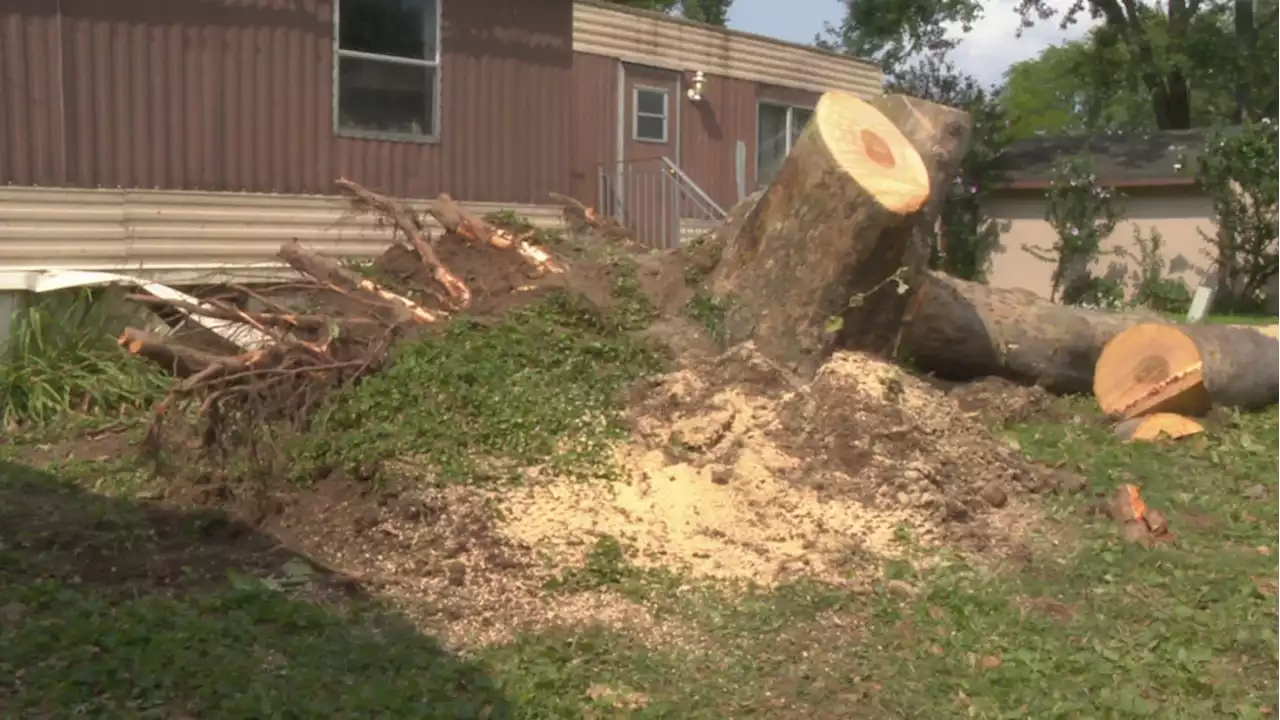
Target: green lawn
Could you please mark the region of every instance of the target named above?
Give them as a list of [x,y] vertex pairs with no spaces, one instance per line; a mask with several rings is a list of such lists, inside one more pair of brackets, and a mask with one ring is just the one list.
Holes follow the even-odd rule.
[[[806,582],[767,592],[691,582],[674,574],[632,568],[616,543],[602,541],[583,568],[567,568],[547,599],[601,589],[643,603],[657,620],[682,629],[681,637],[589,625],[530,635],[459,658],[372,598],[358,597],[325,581],[266,537],[217,515],[158,510],[83,465],[55,476],[13,463],[0,465],[0,717],[207,718],[726,718],[730,717],[859,718],[1123,718],[1275,717],[1277,693],[1277,414],[1274,409],[1177,446],[1122,446],[1079,404],[1085,422],[1018,426],[1009,431],[1031,457],[1088,476],[1093,488],[1082,496],[1051,498],[1045,536],[1026,558],[992,569],[952,562],[922,575],[904,564],[890,564],[876,590],[862,594]],[[1125,482],[1140,484],[1148,504],[1166,512],[1177,541],[1147,549],[1121,543],[1112,522],[1089,511],[1096,497]]]

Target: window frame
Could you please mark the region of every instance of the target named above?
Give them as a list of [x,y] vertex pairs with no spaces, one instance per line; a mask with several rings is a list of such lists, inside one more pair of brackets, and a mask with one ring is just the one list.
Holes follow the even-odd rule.
[[[663,87],[635,84],[632,88],[632,141],[665,145],[670,143],[671,89]],[[663,98],[663,111],[661,115],[641,112],[640,108],[639,99],[641,92],[647,92],[661,94]],[[663,123],[663,132],[661,140],[647,137],[641,137],[639,131],[640,117],[653,118],[660,118]]]
[[765,99],[757,101],[757,109],[755,121],[755,138],[756,144],[754,156],[756,185],[757,189],[767,186],[761,179],[761,157],[759,137],[760,125],[760,109],[766,106],[785,110],[784,160],[794,147],[793,138],[794,114],[797,110],[809,113],[811,119],[816,107],[773,100]]
[[[442,42],[442,6],[445,0],[419,0],[433,5],[435,16],[434,58],[425,59],[411,58],[341,48],[341,7],[344,0],[333,0],[332,37],[332,129],[335,136],[348,138],[418,143],[438,143],[442,135],[441,120],[442,74],[441,70]],[[432,90],[431,131],[423,134],[343,128],[341,124],[341,100],[340,91],[341,61],[342,57],[348,57],[383,63],[429,68],[434,81]]]

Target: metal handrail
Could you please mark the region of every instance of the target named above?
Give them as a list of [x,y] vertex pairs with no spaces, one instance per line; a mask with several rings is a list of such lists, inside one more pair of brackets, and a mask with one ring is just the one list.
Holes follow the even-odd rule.
[[719,220],[723,220],[727,215],[726,211],[720,206],[678,166],[664,155],[660,160],[666,168],[679,179],[684,186],[703,204],[706,209],[714,211]]
[[675,163],[666,157],[658,157],[603,164],[598,169],[597,208],[611,215],[615,220],[631,229],[643,243],[656,247],[664,248],[677,246],[685,235],[701,231],[708,225],[724,221],[726,212]]

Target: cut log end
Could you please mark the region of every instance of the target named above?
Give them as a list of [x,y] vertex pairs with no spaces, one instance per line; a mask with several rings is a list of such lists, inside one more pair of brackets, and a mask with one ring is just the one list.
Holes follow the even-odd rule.
[[830,92],[823,95],[816,107],[814,120],[834,163],[848,172],[860,186],[887,210],[901,216],[919,210],[929,198],[930,184],[927,170],[921,157],[899,128],[874,107],[853,95],[837,92]]
[[1204,415],[1210,408],[1210,402],[1203,384],[1203,361],[1194,342],[1176,326],[1145,322],[1120,333],[1104,346],[1096,365],[1093,383],[1094,394],[1104,415],[1128,419],[1159,412],[1169,412],[1195,416]]
[[1158,413],[1122,421],[1115,426],[1115,435],[1125,442],[1152,442],[1164,439],[1175,440],[1203,433],[1205,427],[1194,419],[1172,413]]

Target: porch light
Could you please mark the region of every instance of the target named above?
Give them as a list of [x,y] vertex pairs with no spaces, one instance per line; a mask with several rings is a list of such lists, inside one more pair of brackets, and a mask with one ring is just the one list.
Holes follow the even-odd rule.
[[696,71],[693,76],[692,85],[686,92],[688,98],[694,102],[702,101],[702,95],[706,82],[706,77],[702,71]]

